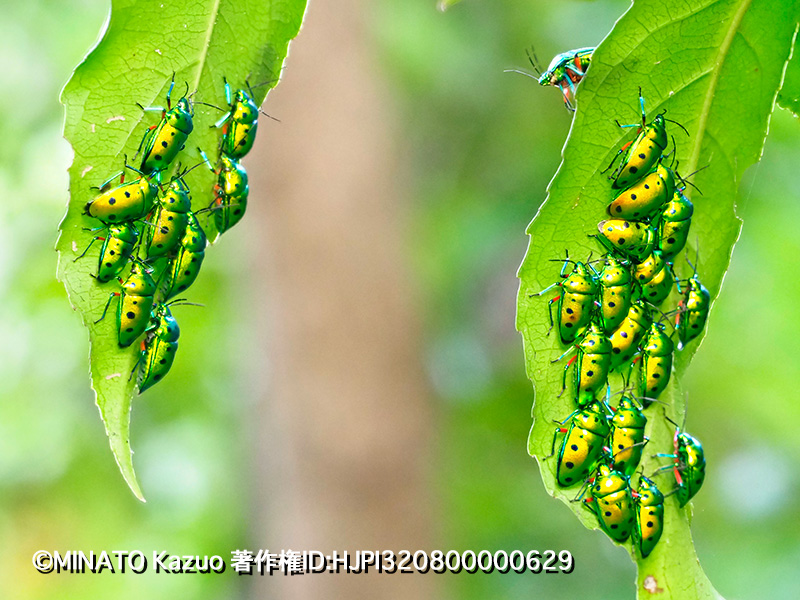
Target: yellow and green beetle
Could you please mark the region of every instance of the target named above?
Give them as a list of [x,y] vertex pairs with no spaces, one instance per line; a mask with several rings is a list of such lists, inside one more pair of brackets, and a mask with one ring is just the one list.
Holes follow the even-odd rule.
[[188,187],[183,178],[184,173],[173,179],[157,200],[156,207],[151,216],[145,246],[148,259],[164,257],[178,247],[185,232],[191,210],[191,199]]
[[[561,287],[561,294],[548,301],[548,310],[550,318],[551,330],[554,325],[552,310],[553,303],[558,302],[558,328],[561,341],[565,344],[571,344],[578,337],[591,321],[595,306],[595,297],[598,291],[597,274],[589,263],[573,262],[566,258],[559,275],[565,280],[553,284],[531,296],[540,296],[557,287]],[[574,270],[567,276],[566,272],[567,264],[574,264]]]
[[[149,213],[158,194],[157,177],[147,176],[139,170],[127,165],[125,167],[137,173],[141,176],[128,184],[124,182],[124,171],[120,178],[120,185],[108,190],[104,191],[110,180],[100,186],[101,193],[85,205],[84,214],[97,219],[107,224],[117,224],[140,219]],[[115,175],[110,179],[115,179]]]
[[600,390],[606,385],[611,358],[611,344],[600,326],[593,322],[582,336],[579,342],[560,357],[552,362],[557,362],[575,349],[576,353],[568,362],[564,369],[562,393],[566,388],[569,368],[574,365],[573,381],[575,393],[575,400],[579,407],[584,407],[593,401]]
[[675,192],[675,177],[672,170],[659,163],[655,166],[640,180],[634,183],[618,194],[608,206],[607,211],[610,216],[617,219],[642,220],[647,219],[672,198]]
[[613,454],[611,465],[613,469],[622,473],[627,476],[631,476],[635,471],[640,461],[644,446],[648,440],[645,435],[645,429],[647,418],[631,397],[623,395],[611,419],[611,430],[609,444],[610,449]]
[[101,316],[95,323],[96,324],[104,319],[113,297],[119,297],[116,322],[118,331],[118,342],[121,348],[130,346],[147,328],[154,301],[154,296],[157,288],[156,284],[148,271],[137,263],[134,263],[126,280],[120,280],[122,287],[121,291],[111,293]]
[[167,290],[165,298],[169,299],[189,288],[197,278],[203,261],[207,244],[207,238],[195,215],[189,211],[186,229],[175,256],[171,258],[167,266],[166,272]]
[[139,234],[137,228],[132,223],[121,223],[117,225],[110,225],[99,229],[107,229],[107,235],[94,237],[87,247],[73,262],[85,256],[95,241],[103,241],[98,258],[98,269],[95,278],[102,283],[106,283],[117,277],[127,265],[139,240]]
[[598,224],[598,230],[601,234],[597,239],[605,248],[614,253],[620,254],[637,263],[641,262],[647,258],[653,250],[655,242],[655,235],[653,231],[646,223],[621,219],[610,219],[602,221]]
[[653,250],[651,254],[642,262],[634,266],[633,273],[634,278],[638,285],[641,292],[641,297],[654,306],[658,306],[665,300],[672,290],[675,284],[675,280],[671,263],[666,262],[659,250]]
[[624,319],[632,303],[633,281],[629,265],[609,254],[605,258],[603,269],[599,275],[599,290],[600,316],[604,331],[609,334],[614,331]]
[[637,351],[639,342],[647,331],[652,321],[650,311],[642,300],[638,300],[632,304],[625,318],[617,329],[608,337],[612,345],[611,370],[614,370],[631,359]]
[[704,484],[706,463],[701,443],[693,436],[676,428],[673,440],[674,454],[666,454],[660,453],[655,456],[675,459],[673,465],[662,467],[658,471],[672,469],[677,485],[675,492],[679,502],[680,507],[684,507],[696,494]]
[[648,557],[662,536],[664,521],[664,496],[653,481],[643,475],[639,480],[638,488],[634,496],[636,505],[636,528],[634,532],[634,539],[642,558]]
[[167,169],[178,153],[182,150],[189,135],[193,130],[193,105],[187,96],[182,97],[173,108],[170,99],[174,84],[174,74],[167,95],[167,108],[159,107],[140,107],[145,111],[160,111],[162,114],[160,122],[148,129],[140,143],[137,153],[142,152],[141,170],[146,173],[160,172]]
[[685,294],[678,307],[677,320],[678,337],[679,337],[678,350],[682,349],[691,341],[701,334],[705,326],[710,309],[710,294],[700,281],[696,273],[688,280]]
[[673,362],[674,344],[670,336],[666,334],[664,324],[655,321],[651,325],[646,337],[643,342],[639,384],[639,394],[646,409],[658,397],[668,385],[671,375]]
[[694,208],[690,200],[679,189],[674,192],[671,199],[663,208],[657,223],[656,238],[656,246],[661,252],[665,260],[672,260],[685,246],[689,233]]
[[562,422],[562,426],[570,422],[567,427],[557,428],[554,433],[552,447],[550,456],[554,456],[556,439],[559,433],[564,434],[558,453],[556,469],[556,477],[558,485],[562,487],[568,487],[579,483],[585,480],[597,463],[603,453],[603,445],[610,431],[608,416],[602,403],[594,401],[585,408],[574,412]]
[[635,526],[636,514],[634,508],[629,478],[606,464],[602,464],[598,467],[594,482],[590,489],[590,497],[585,500],[586,504],[595,514],[603,531],[615,541],[621,543],[629,538]]
[[159,304],[153,312],[146,334],[146,338],[142,341],[139,362],[140,367],[137,382],[140,394],[165,377],[171,368],[177,351],[180,329],[167,304]]

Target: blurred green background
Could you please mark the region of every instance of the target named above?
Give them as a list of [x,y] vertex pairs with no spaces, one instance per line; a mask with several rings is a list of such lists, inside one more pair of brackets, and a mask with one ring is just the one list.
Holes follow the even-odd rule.
[[[240,598],[271,597],[270,584],[234,575],[40,575],[30,565],[35,550],[167,550],[176,554],[220,554],[227,560],[235,548],[276,548],[270,523],[280,522],[281,507],[268,508],[277,489],[285,500],[291,476],[279,468],[264,470],[276,445],[265,439],[256,415],[284,401],[269,383],[276,353],[293,342],[270,318],[272,286],[280,286],[282,274],[269,263],[284,260],[253,219],[211,251],[191,297],[207,308],[181,310],[182,350],[169,379],[135,402],[132,430],[135,463],[148,503],[136,502],[116,470],[88,383],[87,337],[55,277],[55,230],[65,208],[70,147],[61,137],[60,87],[97,37],[109,7],[107,1],[32,1],[5,5],[0,26],[0,131],[5,142],[0,149],[0,295],[3,307],[0,327],[0,597],[17,599]],[[416,360],[421,366],[425,450],[406,448],[406,457],[423,451],[424,549],[569,549],[577,564],[572,575],[427,575],[419,590],[385,597],[498,598],[546,597],[621,598],[633,596],[634,565],[602,533],[581,528],[567,508],[547,496],[525,447],[533,393],[524,371],[520,336],[514,331],[516,270],[528,243],[524,233],[558,164],[570,121],[558,92],[502,69],[526,66],[524,50],[533,43],[543,63],[560,51],[599,43],[628,5],[621,1],[520,2],[467,0],[443,14],[428,0],[332,3],[312,2],[308,20],[290,56],[277,100],[303,65],[303,44],[324,27],[338,28],[343,43],[330,47],[328,60],[349,69],[344,48],[353,40],[397,147],[386,178],[402,188],[397,236],[412,295]],[[745,226],[702,347],[684,381],[689,397],[688,429],[704,442],[710,469],[704,488],[694,501],[693,531],[701,563],[723,597],[747,599],[800,597],[800,499],[797,382],[800,377],[800,321],[797,316],[800,197],[794,169],[800,160],[798,120],[779,110],[773,118],[762,163],[748,172],[740,211]],[[324,594],[279,581],[281,597],[380,597],[358,587],[344,595],[332,580],[320,579]],[[334,77],[333,94],[346,94],[352,80]],[[279,112],[281,134],[290,135],[297,123]],[[280,178],[285,185],[304,176],[301,164]],[[370,465],[366,458],[358,482],[369,490]],[[331,540],[327,551],[357,543],[345,537]],[[271,163],[244,162],[250,168],[270,174]],[[314,17],[332,10],[342,17],[332,21]],[[261,132],[261,152],[273,139]],[[276,203],[285,187],[269,189]],[[307,506],[325,497],[304,497]]]

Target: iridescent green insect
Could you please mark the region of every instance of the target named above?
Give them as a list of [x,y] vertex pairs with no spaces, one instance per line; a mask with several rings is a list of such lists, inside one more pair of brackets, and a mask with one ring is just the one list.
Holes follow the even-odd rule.
[[246,209],[249,192],[248,177],[245,169],[239,162],[224,155],[220,156],[217,169],[212,167],[206,155],[201,150],[201,155],[209,167],[218,177],[214,187],[215,199],[209,209],[214,212],[215,225],[220,235],[238,223],[244,215]]
[[628,396],[623,396],[611,419],[611,430],[609,446],[613,454],[612,465],[613,469],[622,473],[627,476],[631,476],[635,471],[641,459],[643,448],[648,439],[645,435],[646,418],[642,411],[632,398]]
[[167,169],[184,145],[193,129],[193,108],[189,99],[184,95],[175,106],[171,107],[171,94],[174,87],[174,74],[166,96],[167,102],[167,108],[159,107],[139,107],[146,111],[158,111],[162,113],[160,122],[148,129],[140,143],[137,154],[143,150],[141,170],[146,173],[159,172]]
[[[551,330],[554,325],[552,310],[553,303],[558,302],[558,327],[561,340],[563,344],[571,344],[590,322],[593,314],[598,286],[597,281],[597,274],[589,263],[573,262],[566,258],[559,275],[565,280],[558,282],[531,296],[540,296],[556,287],[561,287],[562,293],[548,301],[548,309],[550,318]],[[573,270],[567,277],[566,272],[568,264],[574,264]]]
[[[555,442],[559,433],[565,434],[561,443],[558,454],[556,470],[556,477],[558,485],[562,487],[568,487],[581,482],[588,476],[602,455],[604,442],[610,431],[610,427],[607,413],[603,404],[595,401],[583,409],[577,410],[561,422],[562,427],[555,429],[550,457],[555,454]],[[569,423],[567,427],[562,426]]]
[[614,218],[619,219],[644,220],[648,218],[672,198],[675,191],[675,177],[673,171],[660,163],[652,168],[643,178],[633,184],[617,195],[607,208],[608,214]]
[[96,324],[104,319],[113,297],[119,297],[117,316],[118,342],[121,347],[126,347],[132,344],[147,328],[156,290],[156,284],[146,269],[134,263],[126,280],[120,280],[122,287],[121,291],[111,293],[101,316],[95,323]]
[[658,471],[672,469],[674,474],[677,485],[675,492],[681,507],[685,506],[696,494],[702,486],[705,478],[705,471],[706,463],[702,446],[698,440],[686,432],[682,432],[676,427],[673,443],[675,454],[667,454],[659,453],[654,456],[673,458],[675,463],[661,468]]
[[506,72],[516,72],[534,78],[543,86],[555,86],[561,90],[567,109],[571,111],[575,110],[573,104],[578,83],[583,79],[590,64],[595,47],[587,47],[568,51],[555,56],[545,72],[541,73],[535,56],[531,50],[528,51],[528,57],[531,64],[538,77],[535,77],[529,73],[518,69],[511,69]]
[[664,260],[671,260],[683,249],[686,243],[691,225],[691,221],[693,213],[693,206],[690,200],[683,194],[681,189],[677,189],[674,193],[671,200],[663,207],[658,220],[656,235],[656,247],[661,251]]
[[633,272],[634,279],[638,283],[642,298],[651,304],[656,306],[661,304],[667,297],[675,285],[675,280],[671,263],[665,262],[659,250],[655,250],[645,260],[635,266]]
[[683,349],[688,343],[701,334],[705,326],[710,309],[710,293],[699,280],[695,269],[693,276],[689,278],[683,300],[679,303],[677,317],[677,325],[679,341],[678,346],[679,350]]
[[240,159],[246,155],[252,148],[257,131],[259,110],[253,99],[253,92],[248,84],[248,90],[239,89],[232,98],[230,84],[224,79],[226,101],[229,107],[229,111],[215,123],[214,127],[222,127],[222,140],[220,148],[221,153],[231,158]]
[[191,209],[191,199],[188,187],[183,178],[185,172],[171,180],[165,192],[158,199],[156,208],[150,218],[150,222],[146,240],[146,253],[148,258],[159,258],[172,252],[180,243],[186,229]]
[[153,312],[147,330],[145,339],[141,342],[141,352],[138,363],[140,367],[137,378],[137,382],[140,394],[150,387],[164,378],[171,368],[177,351],[180,329],[167,304],[159,304]]
[[599,276],[599,291],[600,315],[604,331],[609,334],[618,327],[627,315],[631,305],[633,288],[633,279],[628,265],[609,254],[605,258],[604,266]]
[[590,489],[590,497],[585,500],[586,504],[598,518],[599,523],[604,532],[616,542],[623,542],[629,538],[634,528],[636,515],[634,507],[629,478],[606,464],[601,464],[598,468],[594,483]]
[[630,361],[638,349],[639,342],[644,336],[652,321],[650,311],[641,299],[633,303],[622,323],[611,335],[609,339],[612,345],[611,371]]
[[640,87],[639,94],[639,100],[642,117],[641,124],[622,125],[617,120],[617,125],[622,128],[635,127],[639,128],[636,138],[622,147],[612,161],[609,169],[622,154],[622,162],[615,170],[611,178],[614,179],[612,186],[615,189],[624,189],[640,179],[660,160],[668,145],[668,138],[666,130],[666,121],[662,113],[655,116],[651,123],[647,125],[644,103]]
[[594,401],[597,393],[606,385],[611,357],[611,344],[603,332],[600,326],[592,322],[575,347],[569,348],[561,357],[551,362],[557,362],[575,350],[577,352],[568,362],[564,369],[562,393],[566,388],[569,368],[574,364],[573,373],[573,385],[575,392],[575,399],[579,407],[583,407]]
[[189,288],[197,278],[204,258],[204,254],[207,244],[207,238],[195,215],[191,211],[188,215],[187,226],[176,255],[170,259],[166,272],[167,287],[166,298],[171,298]]
[[639,394],[642,398],[644,408],[648,407],[663,391],[668,385],[672,370],[674,350],[674,345],[670,336],[665,333],[665,326],[661,323],[655,322],[651,324],[647,335],[643,342],[639,382]]
[[99,228],[100,229],[107,229],[108,233],[104,236],[95,236],[87,247],[73,262],[85,256],[95,241],[103,241],[98,258],[98,267],[96,278],[100,282],[105,283],[118,276],[128,263],[139,239],[138,229],[130,223],[122,223]]
[[601,235],[595,237],[605,248],[612,252],[628,258],[635,262],[641,262],[649,256],[654,248],[655,238],[653,230],[646,223],[618,219],[602,220],[598,225],[598,229]]
[[126,164],[125,167],[139,174],[139,178],[128,183],[124,183],[124,170],[120,178],[120,185],[106,191],[101,191],[118,175],[115,175],[100,186],[101,193],[85,205],[84,214],[110,224],[127,222],[142,218],[151,210],[158,193],[158,187],[155,182],[158,178],[145,175],[140,171]]
[[643,475],[639,482],[638,488],[634,496],[636,505],[636,528],[634,532],[634,538],[642,558],[648,557],[662,536],[664,521],[664,496],[653,481]]

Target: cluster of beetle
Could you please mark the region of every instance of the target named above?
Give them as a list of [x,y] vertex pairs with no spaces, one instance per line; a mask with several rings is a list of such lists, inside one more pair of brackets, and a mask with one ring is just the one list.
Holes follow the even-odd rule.
[[[557,324],[561,342],[569,347],[555,363],[574,353],[564,369],[562,394],[566,390],[570,368],[576,410],[560,423],[554,434],[551,456],[556,456],[556,481],[560,487],[582,486],[578,497],[596,515],[601,529],[619,544],[631,537],[643,559],[651,553],[662,533],[665,496],[675,494],[681,508],[698,492],[705,478],[705,458],[700,442],[667,417],[676,428],[673,440],[674,454],[654,454],[673,460],[655,472],[672,471],[676,487],[664,495],[652,479],[637,471],[645,443],[646,409],[658,399],[670,380],[675,345],[671,336],[677,333],[679,351],[704,330],[711,298],[695,272],[683,281],[673,273],[672,261],[686,245],[694,206],[684,194],[686,182],[662,162],[669,144],[663,112],[647,123],[640,91],[641,123],[619,127],[638,127],[637,137],[620,149],[608,169],[623,158],[610,177],[615,196],[606,210],[611,218],[599,223],[596,238],[606,252],[600,274],[590,262],[563,261],[561,280],[535,295],[560,287],[560,294],[549,301],[551,328]],[[571,109],[569,94],[585,73],[593,50],[586,48],[558,55],[539,81],[544,85],[558,85]],[[610,407],[609,373],[620,372],[625,384],[617,407]],[[680,298],[676,310],[665,314],[659,307],[675,288]],[[671,334],[667,333],[664,321],[675,315]],[[638,371],[638,386],[630,386],[633,371]],[[552,308],[557,301],[557,317],[554,323]],[[563,437],[556,453],[556,440],[561,433]],[[638,474],[636,486],[630,481]]]
[[[223,233],[241,220],[245,211],[249,191],[247,174],[239,160],[251,150],[255,137],[259,113],[250,88],[232,93],[228,82],[224,80],[227,109],[196,101],[225,112],[213,126],[222,130],[216,167],[200,149],[204,164],[216,175],[212,204],[193,213],[189,187],[183,179],[190,169],[176,168],[176,173],[165,181],[174,161],[193,131],[193,100],[186,93],[172,108],[170,98],[174,85],[174,76],[167,95],[167,107],[139,107],[146,111],[161,111],[160,121],[147,130],[136,152],[141,154],[141,165],[136,168],[125,163],[125,167],[138,175],[137,180],[125,182],[125,171],[115,174],[99,187],[100,194],[85,205],[84,213],[103,224],[92,232],[102,231],[75,260],[82,258],[96,241],[102,241],[95,279],[102,284],[116,279],[121,285],[119,291],[112,292],[97,323],[104,319],[112,300],[117,297],[116,325],[119,347],[127,347],[143,336],[139,357],[131,376],[138,368],[137,385],[140,393],[161,380],[170,370],[177,350],[180,331],[169,307],[178,303],[189,304],[176,296],[189,288],[198,276],[209,241],[196,215],[211,211],[218,232]],[[119,176],[120,184],[108,190],[109,184]],[[130,272],[124,279],[120,276],[130,264]]]

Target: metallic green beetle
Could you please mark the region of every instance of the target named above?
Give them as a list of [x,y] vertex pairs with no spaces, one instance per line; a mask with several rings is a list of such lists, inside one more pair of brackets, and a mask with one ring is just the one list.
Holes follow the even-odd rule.
[[677,325],[679,341],[678,346],[679,350],[683,349],[688,343],[701,334],[705,326],[710,309],[710,294],[697,277],[696,272],[688,281],[687,288],[683,300],[679,303],[677,317]]
[[166,272],[167,287],[166,298],[169,299],[189,288],[197,278],[202,264],[207,243],[207,238],[195,215],[189,212],[187,226],[176,255],[170,259]]
[[568,427],[557,428],[554,433],[550,457],[555,454],[555,442],[559,433],[565,434],[559,448],[556,470],[556,477],[558,485],[562,487],[568,487],[584,481],[598,462],[603,452],[603,445],[610,431],[608,416],[602,403],[595,401],[583,409],[575,411],[561,423],[562,426],[569,422]]
[[705,478],[705,472],[706,462],[704,456],[704,451],[700,442],[691,435],[676,428],[673,442],[675,453],[671,454],[658,453],[654,456],[673,458],[674,464],[663,467],[658,471],[672,469],[674,474],[677,485],[675,492],[681,507],[685,506],[696,494],[702,486]]
[[636,528],[634,532],[634,538],[642,558],[648,557],[662,536],[664,521],[664,496],[653,481],[643,475],[640,479],[637,491],[635,495],[636,509]]
[[146,253],[148,258],[159,258],[168,254],[178,247],[185,232],[191,209],[191,198],[189,194],[189,189],[184,180],[182,174],[171,181],[166,190],[158,199],[155,211],[150,218],[150,224],[146,240]]
[[222,137],[220,152],[230,158],[241,159],[251,150],[255,139],[258,123],[259,109],[253,99],[253,95],[248,84],[248,92],[240,88],[232,99],[231,88],[228,82],[224,79],[226,100],[230,110],[214,125],[222,128]]
[[121,291],[111,293],[101,316],[95,323],[96,324],[104,319],[111,302],[115,296],[119,297],[117,312],[117,318],[118,340],[120,347],[130,346],[147,328],[157,286],[147,270],[134,263],[128,277],[124,282],[120,280],[122,287]]
[[642,124],[622,125],[617,121],[618,126],[622,128],[633,127],[638,127],[638,133],[636,138],[622,147],[614,158],[609,168],[613,165],[617,158],[622,155],[622,161],[612,175],[614,189],[622,189],[626,188],[643,177],[661,158],[668,145],[668,138],[666,130],[666,121],[662,113],[655,116],[651,123],[647,124],[643,97],[639,89],[639,100],[642,117]]
[[661,304],[671,292],[675,284],[675,279],[672,269],[672,265],[664,260],[660,251],[655,250],[645,260],[634,266],[633,275],[641,291],[641,297],[651,304],[656,306]]
[[[143,218],[151,210],[158,193],[158,187],[155,182],[159,178],[144,175],[141,171],[127,165],[125,167],[141,175],[136,180],[126,183],[124,181],[124,171],[120,179],[120,185],[106,191],[102,191],[111,180],[106,181],[100,188],[101,193],[85,205],[84,214],[98,219],[105,223],[121,223]],[[115,179],[115,175],[110,179]]]
[[655,322],[651,325],[642,347],[642,357],[640,370],[639,391],[644,407],[647,408],[663,391],[668,385],[672,370],[674,347],[671,337],[665,333],[665,326],[661,323]]
[[598,230],[601,234],[597,239],[605,248],[612,252],[626,257],[637,263],[646,259],[652,252],[655,242],[655,235],[652,229],[645,223],[618,219],[602,220],[598,225]]
[[591,321],[595,305],[595,298],[598,289],[597,274],[589,263],[574,262],[574,270],[566,277],[566,268],[572,261],[566,258],[559,275],[565,280],[553,284],[532,296],[540,296],[556,287],[561,287],[562,293],[548,301],[548,310],[552,329],[554,322],[552,314],[552,304],[557,302],[559,332],[562,343],[571,344]]
[[215,199],[207,210],[213,211],[216,228],[222,234],[240,221],[246,210],[249,192],[248,177],[246,171],[239,161],[223,155],[219,157],[218,168],[213,167],[205,154],[201,149],[200,153],[210,170],[218,176],[213,189]]
[[590,64],[595,47],[586,47],[565,52],[555,56],[545,72],[541,74],[538,80],[541,85],[558,87],[561,91],[567,108],[571,111],[575,110],[573,104],[578,83],[583,79]]
[[634,473],[641,459],[643,448],[648,440],[645,435],[646,417],[631,397],[623,396],[611,419],[611,431],[609,444],[613,457],[612,468],[629,477]]
[[153,312],[147,331],[146,336],[141,345],[141,354],[139,360],[140,368],[137,379],[140,394],[153,385],[163,379],[171,368],[177,351],[180,329],[167,304],[159,304]]
[[622,323],[609,337],[612,347],[611,371],[631,360],[638,349],[639,342],[645,334],[652,321],[650,311],[642,300],[637,300],[632,305]]
[[659,163],[655,166],[640,180],[633,184],[617,195],[607,208],[607,212],[611,217],[619,219],[644,220],[648,218],[672,198],[675,191],[675,177],[672,170]]
[[616,542],[623,542],[629,538],[634,528],[636,515],[634,508],[629,478],[606,464],[601,464],[598,468],[594,483],[590,489],[590,497],[585,500],[586,504],[596,515],[603,531]]
[[137,155],[144,148],[141,166],[141,170],[146,173],[159,172],[167,169],[178,153],[183,147],[193,129],[193,108],[189,99],[185,96],[181,98],[175,106],[171,107],[170,97],[174,86],[174,74],[167,95],[167,108],[159,107],[140,107],[145,111],[160,111],[162,115],[159,123],[149,128],[140,143]]
[[139,234],[137,228],[129,222],[99,228],[108,230],[106,236],[95,236],[82,254],[76,257],[73,262],[85,256],[95,241],[103,241],[98,258],[98,270],[95,278],[102,283],[109,282],[118,275],[127,265],[139,239]]
[[604,266],[599,276],[599,290],[600,316],[604,331],[611,334],[622,322],[630,309],[632,299],[633,281],[629,266],[608,253],[605,259]]
[[663,207],[658,222],[656,234],[656,246],[661,252],[665,260],[671,260],[684,248],[689,234],[693,212],[693,204],[679,189],[674,192],[671,200]]
[[510,69],[506,71],[519,73],[535,79],[543,86],[555,86],[561,90],[567,109],[571,111],[575,110],[573,103],[578,83],[583,79],[590,64],[595,47],[587,47],[568,51],[555,56],[545,72],[541,73],[532,49],[528,51],[528,57],[537,77],[525,71],[517,69]]
[[575,350],[576,354],[568,362],[564,369],[562,393],[566,388],[569,368],[574,364],[573,375],[573,381],[575,392],[575,400],[579,407],[584,407],[593,401],[597,393],[606,385],[611,357],[611,343],[604,334],[600,326],[595,323],[591,323],[579,342],[560,357],[552,362],[557,362]]

